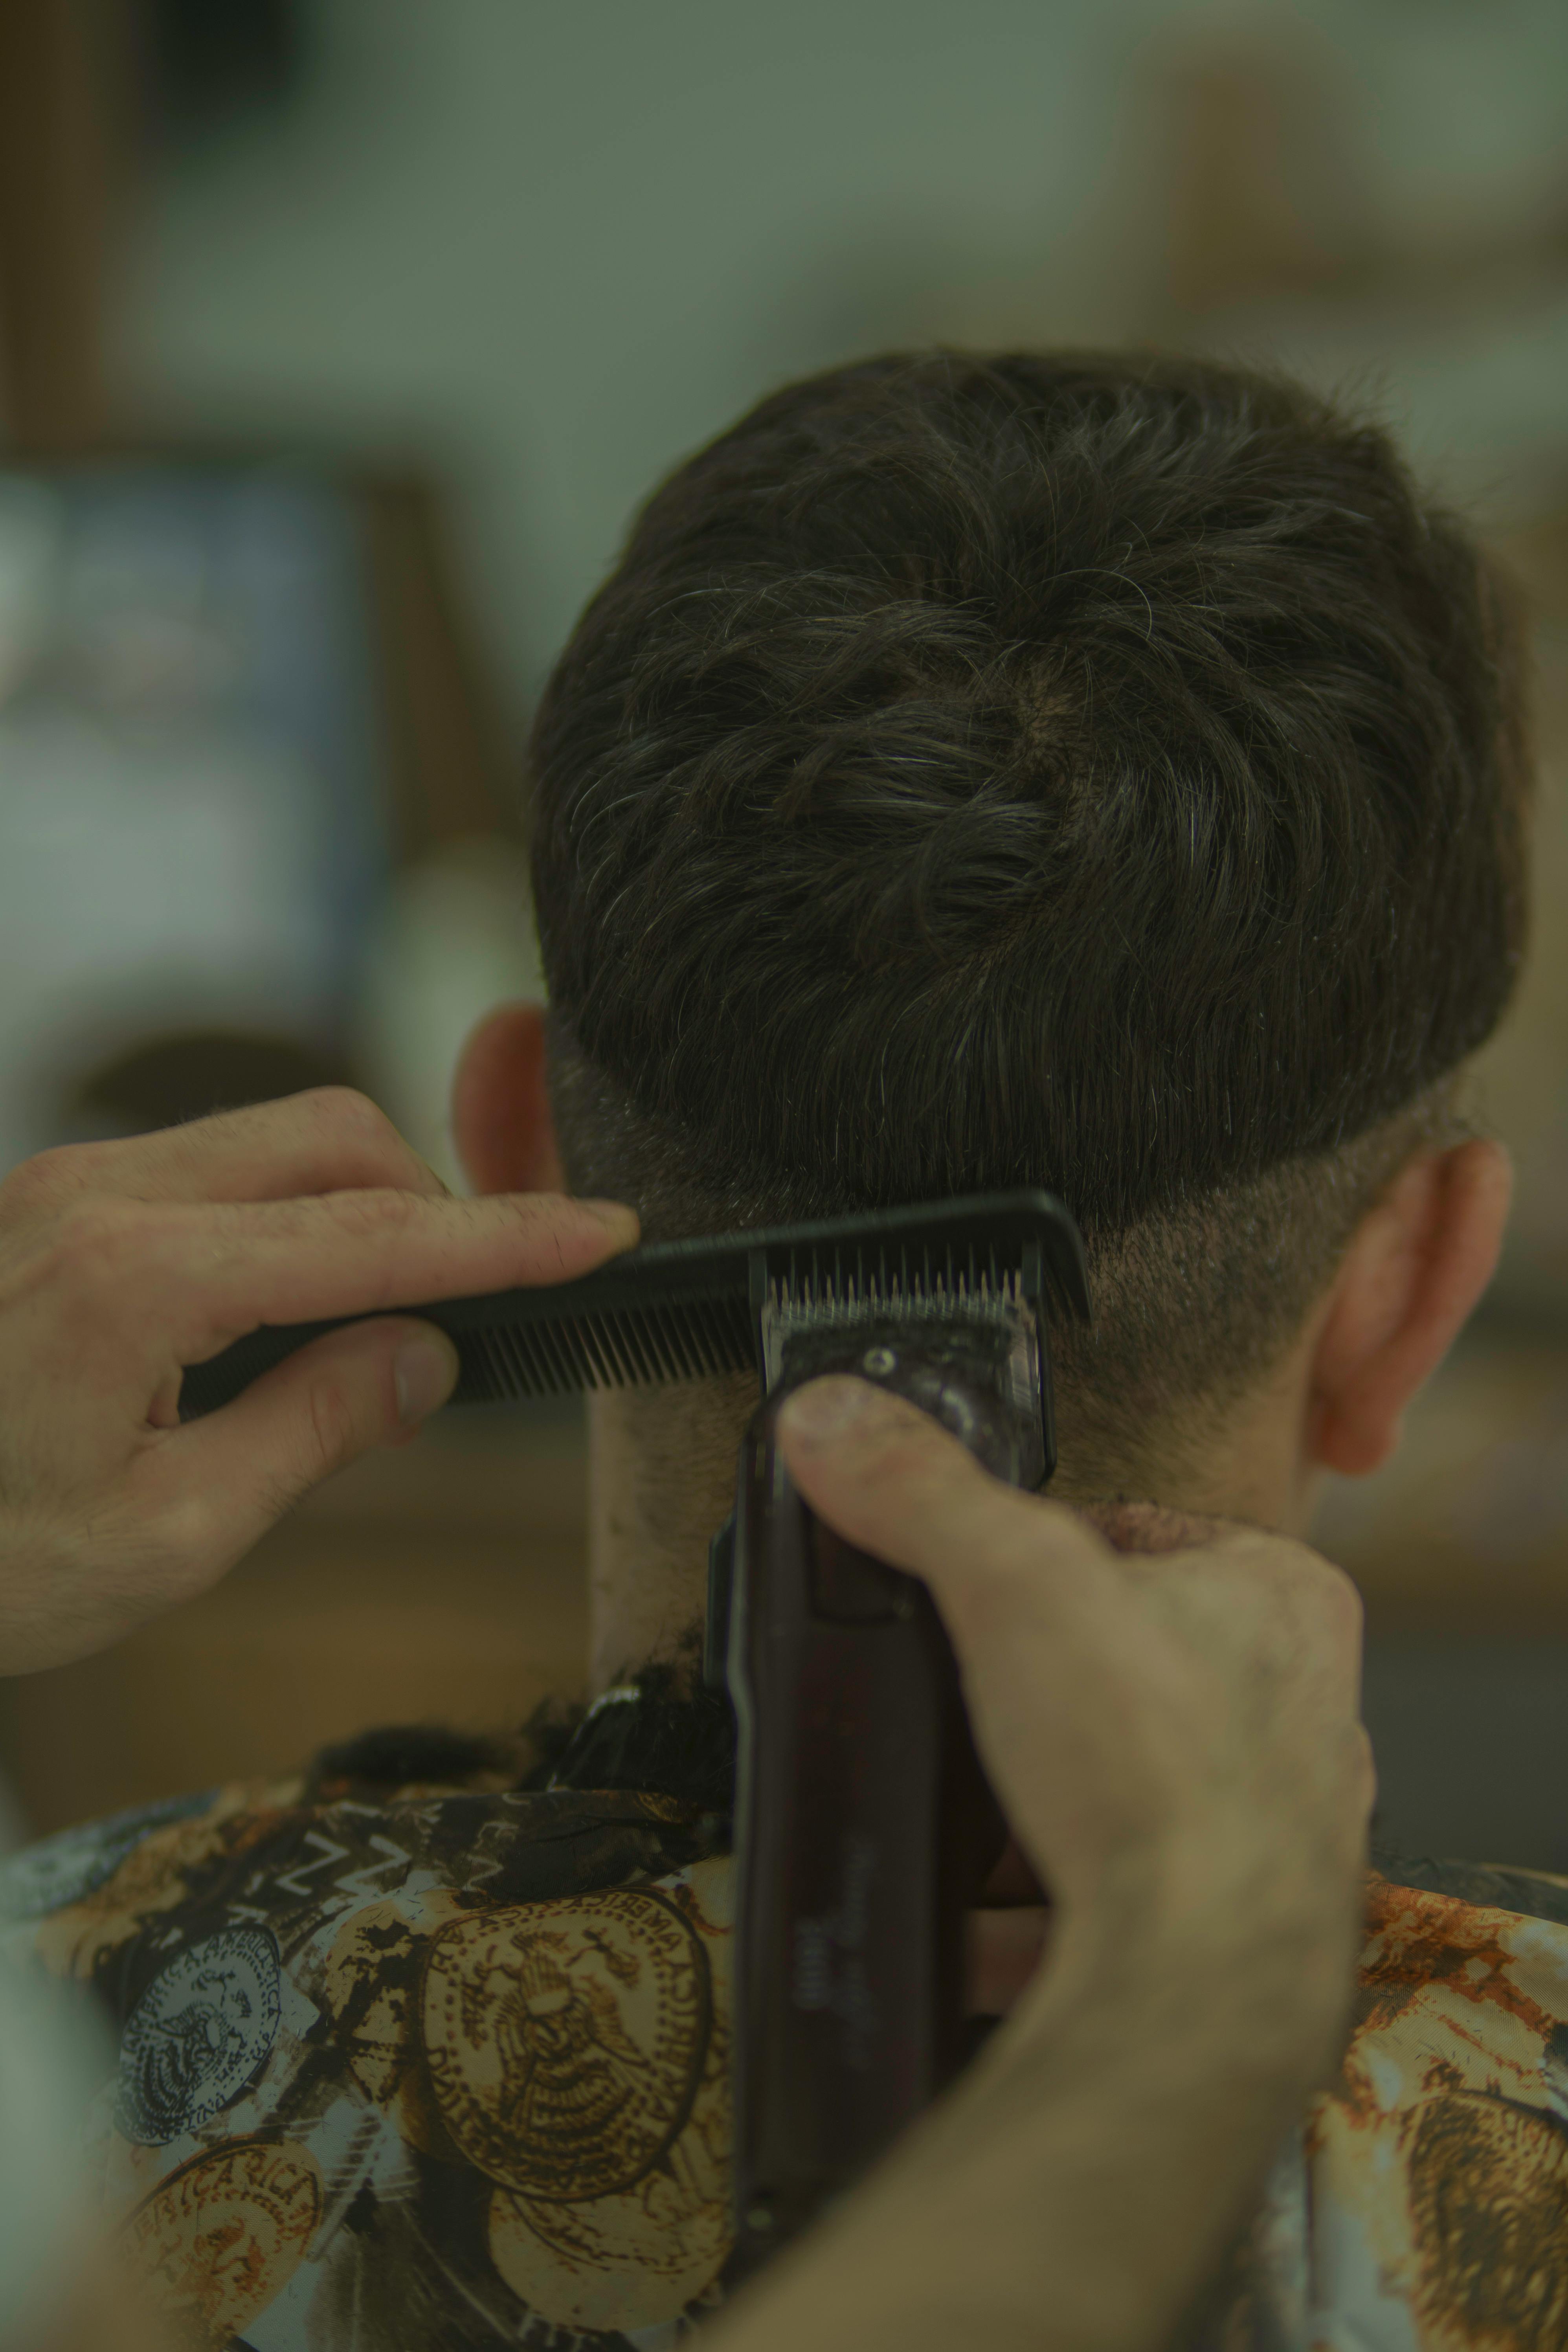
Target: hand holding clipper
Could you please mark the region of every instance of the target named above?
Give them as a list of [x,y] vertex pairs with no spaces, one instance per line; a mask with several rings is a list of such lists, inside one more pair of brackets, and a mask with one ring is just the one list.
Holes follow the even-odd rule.
[[[973,1210],[889,1262],[805,1258],[770,1284],[760,1314],[765,1398],[742,1449],[733,1530],[716,1547],[710,1617],[710,1679],[721,1644],[738,1730],[734,2279],[774,2252],[868,2168],[956,2074],[967,2052],[963,1985],[964,1922],[1005,1842],[1006,1829],[974,1750],[949,1638],[925,1586],[847,1541],[806,1507],[778,1444],[780,1416],[792,1391],[822,1372],[849,1371],[929,1413],[999,1480],[1034,1489],[1052,1467],[1053,1442],[1040,1234],[1005,1240]],[[1058,1259],[1071,1266],[1077,1236],[1061,1216]]]

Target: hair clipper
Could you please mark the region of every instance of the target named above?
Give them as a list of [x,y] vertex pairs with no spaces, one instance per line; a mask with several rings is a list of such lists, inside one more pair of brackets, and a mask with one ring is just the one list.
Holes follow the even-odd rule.
[[779,1410],[791,1390],[825,1372],[851,1372],[908,1399],[957,1435],[992,1473],[1026,1489],[1043,1485],[1055,1465],[1046,1307],[1047,1283],[1075,1312],[1087,1306],[1077,1233],[1057,1203],[1034,1196],[1032,1236],[1013,1227],[1022,1201],[955,1203],[816,1239],[770,1285],[758,1318],[764,1399],[742,1446],[734,1520],[715,1542],[710,1569],[709,1679],[721,1670],[737,1717],[736,2241],[731,2276],[751,2270],[850,2185],[944,2086],[966,2056],[963,1925],[1004,1846],[1006,1830],[973,1748],[952,1649],[925,1586],[853,1547],[808,1510],[775,1444]]

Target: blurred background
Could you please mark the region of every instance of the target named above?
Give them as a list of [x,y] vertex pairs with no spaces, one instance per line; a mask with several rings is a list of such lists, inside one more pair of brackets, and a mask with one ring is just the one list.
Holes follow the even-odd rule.
[[[1419,1406],[1395,1465],[1327,1496],[1318,1537],[1363,1585],[1384,1834],[1405,1847],[1568,1870],[1568,14],[1556,0],[797,0],[786,10],[731,0],[5,0],[0,10],[0,1170],[53,1140],[127,1132],[334,1077],[365,1086],[450,1177],[445,1083],[466,1026],[498,998],[535,987],[516,782],[531,701],[637,499],[669,465],[791,374],[895,343],[1152,342],[1276,362],[1377,408],[1434,484],[1472,513],[1530,597],[1540,667],[1542,792],[1531,977],[1479,1077],[1484,1108],[1517,1152],[1521,1194],[1508,1259],[1475,1328]],[[321,1741],[387,1719],[507,1725],[581,1679],[584,1477],[576,1414],[536,1410],[447,1416],[411,1450],[356,1466],[312,1500],[216,1592],[104,1656],[0,1694],[5,1759],[39,1829],[237,1773],[287,1769]]]

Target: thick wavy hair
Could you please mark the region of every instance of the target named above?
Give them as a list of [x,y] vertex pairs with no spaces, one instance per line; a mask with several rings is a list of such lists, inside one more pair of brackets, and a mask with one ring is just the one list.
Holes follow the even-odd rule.
[[1115,1446],[1181,1390],[1212,1396],[1249,1378],[1304,1312],[1352,1228],[1458,1066],[1491,1031],[1510,993],[1522,950],[1527,771],[1514,641],[1504,603],[1463,528],[1421,499],[1385,435],[1291,384],[1220,365],[1128,356],[936,353],[854,364],[779,392],[677,471],[652,497],[551,678],[532,739],[535,893],[552,1010],[556,1114],[572,1181],[637,1202],[649,1235],[1042,1182],[1064,1196],[1084,1226],[1101,1302],[1096,1332],[1068,1362]]

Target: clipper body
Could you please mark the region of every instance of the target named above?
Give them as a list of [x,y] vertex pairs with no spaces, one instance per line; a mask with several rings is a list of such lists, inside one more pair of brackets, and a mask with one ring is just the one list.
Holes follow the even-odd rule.
[[824,1370],[852,1371],[903,1394],[962,1436],[988,1468],[1019,1485],[1037,1486],[1048,1462],[1048,1360],[1017,1290],[996,1297],[984,1286],[965,1299],[905,1298],[905,1319],[824,1301],[820,1325],[804,1300],[773,1390],[742,1448],[731,1568],[726,1679],[737,1717],[736,2247],[731,2278],[754,2268],[849,2186],[934,2098],[965,2057],[963,1921],[1000,1854],[1006,1831],[973,1744],[952,1650],[925,1586],[849,1545],[809,1512],[775,1444],[779,1410],[790,1389]]

